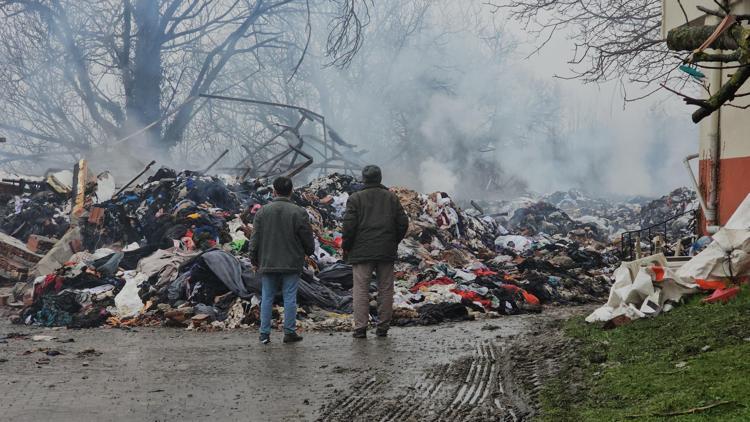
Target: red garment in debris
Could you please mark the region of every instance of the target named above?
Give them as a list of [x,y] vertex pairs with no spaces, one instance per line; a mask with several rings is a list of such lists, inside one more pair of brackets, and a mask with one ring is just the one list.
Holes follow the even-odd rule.
[[319,240],[321,244],[326,245],[333,247],[337,249],[341,249],[342,247],[343,238],[341,237],[337,237],[333,240],[321,237]]
[[447,277],[441,277],[436,279],[427,281],[423,281],[416,284],[409,290],[413,293],[419,292],[418,291],[423,288],[427,288],[434,285],[447,285],[456,284],[453,280]]
[[696,279],[695,281],[699,288],[703,290],[713,290],[726,289],[727,287],[726,282],[719,280],[712,280]]
[[492,302],[490,299],[486,299],[481,296],[477,293],[473,291],[464,290],[456,289],[452,289],[451,292],[457,294],[463,298],[482,305],[485,309],[490,310],[492,307]]
[[498,274],[498,272],[487,269],[477,269],[472,272],[479,277],[488,276],[493,276]]
[[34,296],[37,297],[41,296],[44,293],[49,290],[50,286],[54,285],[54,291],[59,292],[62,288],[65,279],[55,274],[48,274],[45,278],[43,282],[36,286],[34,292]]
[[526,302],[533,305],[540,305],[539,299],[534,295],[517,286],[509,284],[505,284],[500,287],[513,293],[520,293],[523,297]]

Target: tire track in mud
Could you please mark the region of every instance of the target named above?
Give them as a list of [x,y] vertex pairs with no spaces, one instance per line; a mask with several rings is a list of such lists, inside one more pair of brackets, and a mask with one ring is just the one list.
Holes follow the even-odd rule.
[[561,322],[570,316],[570,312],[550,313],[549,318],[530,329],[504,336],[495,336],[454,343],[453,350],[463,350],[447,361],[426,367],[407,366],[410,370],[403,372],[389,371],[377,372],[383,379],[374,381],[372,376],[360,379],[350,390],[352,394],[342,397],[334,397],[330,405],[322,407],[320,421],[403,421],[407,422],[426,421],[527,421],[537,416],[540,396],[545,383],[573,363],[569,358],[578,352],[578,343],[564,336]]
[[530,404],[531,399],[529,398],[523,385],[522,378],[529,377],[534,372],[532,368],[518,363],[516,357],[512,357],[514,351],[513,348],[505,349],[505,359],[500,363],[501,367],[499,372],[497,381],[501,391],[493,400],[493,404],[501,415],[503,421],[512,422],[521,421],[525,420],[531,416],[532,412]]
[[498,388],[497,377],[498,369],[497,360],[499,351],[491,341],[482,341],[475,344],[472,355],[447,364],[440,364],[424,372],[401,393],[389,398],[385,393],[396,388],[393,382],[369,378],[353,388],[352,393],[338,399],[324,410],[319,419],[327,421],[348,420],[368,420],[384,422],[391,422],[413,420],[417,421],[460,420],[473,409],[479,407],[491,408],[489,404],[494,391]]
[[[408,392],[400,397],[398,401],[379,421],[384,422],[392,422],[408,420],[461,420],[466,412],[484,403],[494,387],[493,376],[496,372],[496,347],[489,342],[485,341],[476,344],[471,356],[462,362],[439,366],[428,372],[426,376],[420,378]],[[441,391],[448,394],[440,395]]]
[[405,388],[397,379],[369,377],[353,387],[352,393],[338,399],[326,409],[319,420],[332,421],[345,421],[360,420],[386,422],[403,421],[482,421],[486,420],[525,421],[535,416],[540,392],[544,383],[558,372],[561,364],[561,351],[574,347],[570,342],[562,339],[561,335],[547,333],[504,339],[505,343],[500,344],[494,340],[485,340],[475,343],[471,354],[460,357],[447,364],[439,364],[417,375],[416,379]]
[[470,365],[462,383],[454,388],[453,398],[443,410],[443,415],[441,419],[452,421],[463,420],[477,409],[485,408],[488,398],[498,387],[497,379],[498,367],[497,359],[499,354],[497,347],[491,341],[485,341],[477,344],[472,357]]
[[376,376],[373,376],[354,386],[350,393],[345,394],[336,400],[329,406],[325,408],[318,420],[323,421],[345,419],[351,420],[352,414],[364,414],[376,403],[379,393],[383,392],[384,388],[387,384],[385,380]]
[[550,331],[545,333],[539,333],[529,336],[524,336],[510,343],[505,354],[507,358],[502,360],[499,383],[504,391],[502,395],[497,396],[493,401],[494,406],[503,413],[503,421],[524,421],[536,416],[539,405],[539,397],[545,382],[557,375],[566,362],[566,357],[577,347],[573,341],[564,339],[560,332]]
[[404,394],[387,414],[380,419],[380,422],[392,422],[406,420],[413,418],[425,417],[430,412],[434,412],[435,406],[434,399],[445,383],[447,375],[451,369],[451,364],[437,366],[418,379],[412,387],[410,387],[408,393]]

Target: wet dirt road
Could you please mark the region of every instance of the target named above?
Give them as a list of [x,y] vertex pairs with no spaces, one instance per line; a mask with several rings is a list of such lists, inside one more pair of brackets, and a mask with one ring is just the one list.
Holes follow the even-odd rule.
[[[257,331],[195,332],[167,328],[56,330],[10,325],[5,318],[0,325],[0,337],[8,337],[0,343],[0,396],[0,420],[27,421],[49,420],[62,421],[128,421],[219,420],[223,421],[362,420],[514,420],[530,414],[527,395],[518,389],[509,373],[511,346],[529,334],[544,334],[546,324],[581,310],[570,309],[550,309],[539,315],[525,315],[428,327],[393,328],[389,338],[352,339],[349,333],[307,332],[303,343],[283,345],[279,334],[274,332],[273,343],[265,347],[257,342]],[[56,336],[55,340],[33,341],[32,335]],[[16,332],[30,335],[19,338],[7,335]]]

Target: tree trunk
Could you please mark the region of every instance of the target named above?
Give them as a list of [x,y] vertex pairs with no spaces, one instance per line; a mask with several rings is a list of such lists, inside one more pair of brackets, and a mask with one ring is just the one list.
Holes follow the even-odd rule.
[[[687,26],[673,29],[668,32],[667,39],[667,45],[670,50],[677,51],[692,51],[699,48],[712,34],[717,26],[709,26],[691,27]],[[737,41],[742,34],[742,27],[736,26],[726,32],[715,41],[709,48],[720,50],[734,50],[738,48],[738,43]]]
[[[159,2],[152,0],[135,0],[134,5],[133,16],[137,29],[137,35],[134,52],[131,89],[126,98],[127,116],[127,132],[133,132],[160,119],[161,115],[161,81],[162,75],[161,48],[162,34],[159,27]],[[146,132],[146,138],[138,140],[140,144],[145,145],[160,146],[162,124],[157,124]]]

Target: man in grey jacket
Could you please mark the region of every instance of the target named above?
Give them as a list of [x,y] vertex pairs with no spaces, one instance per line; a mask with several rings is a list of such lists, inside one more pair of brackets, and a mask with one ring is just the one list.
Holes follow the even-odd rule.
[[363,169],[362,176],[365,187],[360,191],[355,193],[348,199],[343,225],[343,247],[345,258],[353,267],[353,306],[355,325],[354,338],[365,338],[369,319],[369,286],[374,271],[376,273],[378,290],[378,322],[376,334],[381,337],[387,336],[392,314],[394,287],[394,263],[396,259],[398,245],[408,230],[408,218],[397,196],[381,184],[382,176],[380,168],[370,164]]
[[260,209],[254,217],[253,230],[250,241],[250,259],[258,268],[258,272],[261,276],[262,290],[260,340],[262,344],[270,343],[271,322],[273,301],[279,286],[282,290],[284,307],[284,343],[301,341],[302,337],[296,333],[296,302],[299,277],[305,262],[305,257],[314,253],[315,244],[313,234],[306,211],[292,202],[290,198],[293,190],[292,181],[284,176],[274,179],[274,201]]

